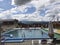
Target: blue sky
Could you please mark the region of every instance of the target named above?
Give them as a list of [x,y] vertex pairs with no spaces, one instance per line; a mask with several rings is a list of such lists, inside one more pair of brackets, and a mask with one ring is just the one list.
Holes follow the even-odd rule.
[[[4,17],[5,18],[5,17],[12,18],[12,15],[16,17],[15,15],[17,15],[17,19],[19,17],[19,19],[22,17],[24,18],[24,16],[23,15],[27,14],[27,17],[25,17],[26,18],[29,17],[29,16],[33,18],[31,20],[33,19],[33,20],[42,20],[40,19],[42,15],[42,18],[43,18],[43,15],[45,18],[44,19],[46,19],[46,15],[49,12],[49,9],[51,12],[52,8],[55,8],[53,7],[54,5],[60,4],[60,2],[56,4],[53,4],[53,5],[52,4],[50,4],[45,7],[42,7],[42,9],[39,8],[37,7],[43,6],[43,5],[48,4],[46,3],[48,0],[47,1],[44,1],[44,0],[39,0],[39,1],[37,1],[36,0],[33,2],[31,4],[29,3],[29,4],[25,5],[26,7],[24,7],[24,9],[22,7],[17,7],[17,6],[11,5],[12,2],[12,0],[0,0],[0,18]],[[16,7],[18,8],[18,10],[15,10]],[[38,12],[37,9],[40,9],[39,11],[41,12]],[[21,17],[19,17],[19,15],[22,15]],[[11,11],[12,13],[8,12]],[[35,16],[36,18],[33,17]],[[12,9],[14,9],[13,11]],[[20,11],[19,9],[21,9]],[[36,13],[38,13],[37,15]],[[28,18],[29,20],[30,18]],[[14,11],[16,11],[14,12]],[[35,13],[35,12],[37,12]],[[7,13],[9,13],[7,14]],[[13,14],[11,15],[11,14]],[[24,14],[22,15],[22,14]],[[15,18],[13,17],[13,18]],[[40,1],[40,2],[39,1]],[[38,3],[39,2],[39,3]],[[41,2],[42,2],[42,3]],[[41,3],[41,4],[40,4]],[[42,5],[43,4],[43,5]],[[22,8],[22,9],[21,9]],[[2,13],[3,12],[3,13]],[[3,16],[2,15],[3,15]],[[31,16],[30,15],[31,15]]]
[[4,11],[11,9],[11,8],[16,7],[11,5],[11,0],[1,0],[0,3],[0,8],[4,9]]
[[[0,13],[7,10],[17,7],[13,5],[11,5],[11,1],[13,0],[0,0],[0,9],[4,9],[2,10],[0,10]],[[29,5],[32,7],[26,7],[23,12],[19,11],[18,11],[15,13],[12,14],[31,14],[35,12],[36,11],[36,7]],[[41,10],[40,14],[41,16],[45,16],[45,11],[47,10]],[[28,11],[25,11],[26,10]]]
[[[0,8],[4,10],[0,10],[0,12],[2,12],[10,9],[16,7],[12,5],[11,4],[11,0],[0,0]],[[35,12],[36,8],[34,7],[27,7],[27,8],[26,7],[24,11],[27,9],[28,10],[26,12],[20,12],[22,11],[18,12],[16,13],[19,14],[21,13],[22,15],[22,13],[25,14],[30,14],[34,12]],[[16,14],[15,12],[14,14]]]

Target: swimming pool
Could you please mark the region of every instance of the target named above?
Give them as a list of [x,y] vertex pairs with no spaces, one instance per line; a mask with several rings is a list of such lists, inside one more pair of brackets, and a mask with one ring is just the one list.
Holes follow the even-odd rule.
[[10,29],[10,30],[3,33],[2,32],[3,37],[4,35],[5,41],[4,40],[1,42],[11,42],[11,39],[13,43],[15,39],[16,40],[17,40],[18,43],[18,40],[29,40],[30,39],[31,40],[36,39],[47,38],[51,38],[48,36],[48,32],[47,34],[43,29],[37,28],[28,28],[30,29],[26,28],[27,29],[21,28],[23,29],[19,28],[13,28],[15,29]]

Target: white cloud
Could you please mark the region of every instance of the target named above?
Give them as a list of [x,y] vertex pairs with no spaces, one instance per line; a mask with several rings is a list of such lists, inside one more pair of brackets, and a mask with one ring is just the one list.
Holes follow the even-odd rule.
[[14,2],[14,0],[12,0],[11,5],[12,5],[16,4]]
[[4,9],[2,8],[0,8],[0,13],[4,11]]
[[[38,8],[50,0],[43,1],[45,0],[32,0],[31,2],[25,5],[19,6],[15,8],[12,9],[15,10],[19,10],[23,12],[26,7],[31,7],[31,5],[35,7],[36,7],[37,10],[40,9]],[[12,0],[12,3],[14,3],[14,0]]]
[[[37,14],[37,11],[40,6],[47,2],[48,0],[44,1],[44,0],[33,0],[33,1],[31,1],[31,2],[25,5],[20,6],[11,9],[4,12],[3,12],[0,14],[0,17],[6,17],[7,15],[11,15],[11,17],[13,17],[13,18],[22,19],[23,15],[25,15],[25,14],[16,14],[16,16],[13,16],[12,13],[15,13],[15,12],[20,11],[23,12],[26,7],[31,7],[31,6],[35,6],[37,10],[36,11]],[[30,15],[29,14],[27,14],[27,17],[24,18],[30,19],[30,18],[34,20],[35,19],[35,20],[40,20],[40,16],[39,15],[37,16],[35,15],[35,13],[34,14],[30,14]],[[11,0],[14,1],[14,0]],[[35,18],[33,19],[33,18]],[[29,16],[28,15],[29,15]],[[30,15],[31,15],[31,16]],[[36,17],[35,17],[36,16]],[[28,17],[28,18],[27,18]]]
[[2,8],[0,8],[0,10],[5,10]]
[[46,1],[42,0],[34,0],[31,2],[38,10],[39,7],[45,4],[45,3],[49,1],[50,0],[44,0]]
[[[45,6],[47,6],[47,4],[46,4],[49,0],[44,1],[44,0],[33,0],[33,1],[31,1],[31,2],[25,5],[19,6],[6,11],[7,11],[3,12],[0,14],[0,18],[2,17],[3,18],[7,19],[8,14],[12,19],[17,19],[21,21],[21,20],[28,20],[28,21],[49,21],[51,17],[48,17],[50,15],[50,13],[46,14],[45,17],[39,15],[38,11],[40,6],[40,7],[45,4]],[[25,9],[27,7],[35,6],[36,7],[36,12],[33,13],[33,14],[15,14],[14,16],[12,13],[16,13],[18,11],[24,12],[24,10],[26,11]],[[50,10],[48,10],[47,12],[50,12],[53,11],[54,12],[53,10],[54,10],[54,7],[56,7],[56,6],[53,6],[53,7],[52,6],[50,6],[48,8],[51,8]],[[60,6],[57,7],[60,8]],[[49,4],[52,5],[49,3]],[[53,8],[53,10],[52,9]],[[59,15],[60,16],[60,14]],[[46,7],[47,8],[47,7]],[[51,8],[52,7],[52,8]],[[57,8],[56,8],[57,9]],[[59,20],[60,20],[60,19]]]
[[42,16],[38,15],[37,16],[34,12],[33,14],[25,14],[27,15],[21,14],[13,15],[13,17],[12,15],[13,19],[17,19],[21,21],[23,20],[30,21],[41,21]]

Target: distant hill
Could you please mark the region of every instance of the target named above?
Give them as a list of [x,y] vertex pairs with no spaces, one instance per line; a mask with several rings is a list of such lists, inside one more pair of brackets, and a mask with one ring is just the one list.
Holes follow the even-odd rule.
[[48,21],[20,21],[21,23],[26,24],[48,24]]

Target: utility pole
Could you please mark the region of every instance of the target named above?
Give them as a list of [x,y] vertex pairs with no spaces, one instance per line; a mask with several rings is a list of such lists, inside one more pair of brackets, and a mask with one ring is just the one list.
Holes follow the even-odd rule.
[[50,21],[49,24],[49,30],[48,34],[50,38],[54,38],[54,34],[53,27],[52,21]]

